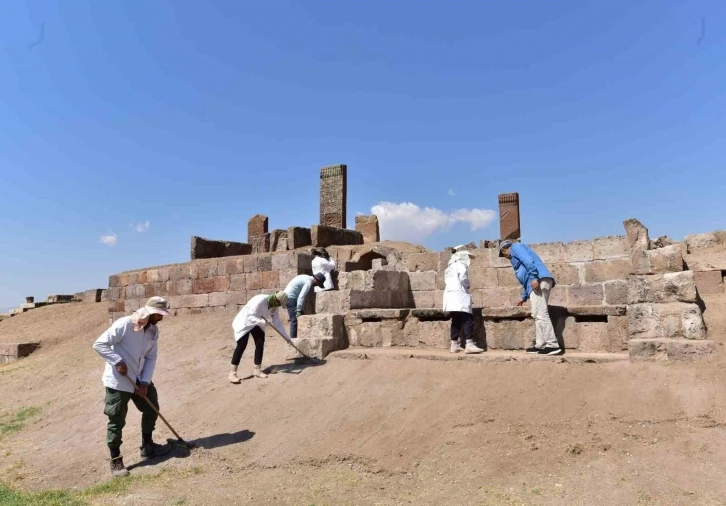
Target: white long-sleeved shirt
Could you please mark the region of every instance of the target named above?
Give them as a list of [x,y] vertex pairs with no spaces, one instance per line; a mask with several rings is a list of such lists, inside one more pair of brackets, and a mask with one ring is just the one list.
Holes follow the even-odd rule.
[[[142,383],[149,384],[152,380],[158,353],[157,345],[159,333],[157,325],[150,325],[135,332],[132,316],[127,316],[115,321],[93,344],[94,350],[102,356],[106,362],[102,380],[103,384],[109,388],[133,393],[137,379]],[[128,373],[131,383],[117,371],[115,366],[123,361],[127,365]]]
[[324,286],[322,288],[318,287],[315,288],[315,292],[333,289],[334,285],[331,272],[337,268],[334,258],[327,259],[321,256],[316,256],[312,261],[312,271],[313,275],[321,273],[325,276]]
[[445,272],[445,290],[443,295],[444,311],[451,312],[461,312],[472,313],[472,298],[470,292],[470,283],[468,277],[468,269],[462,262],[455,262],[448,266]]
[[292,301],[296,301],[296,309],[298,312],[302,312],[304,307],[305,299],[310,290],[315,280],[311,275],[302,274],[295,277],[289,282],[284,290],[288,298],[288,304],[292,304]]
[[290,340],[290,338],[283,326],[279,316],[279,307],[270,308],[267,300],[268,296],[263,294],[252,297],[236,316],[233,321],[234,339],[238,340],[258,325],[264,332],[266,325],[266,320],[270,320],[273,326],[285,339]]

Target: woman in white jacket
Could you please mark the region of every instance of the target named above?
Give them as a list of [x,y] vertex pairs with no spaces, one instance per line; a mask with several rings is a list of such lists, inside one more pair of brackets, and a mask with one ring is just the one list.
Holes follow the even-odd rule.
[[[472,301],[468,276],[468,268],[470,264],[470,259],[475,257],[469,252],[463,249],[463,245],[455,248],[445,272],[445,289],[443,299],[444,311],[451,313],[451,353],[457,353],[463,351],[468,354],[482,353],[484,350],[476,346],[473,340],[473,328]],[[467,344],[462,348],[459,341],[462,330]]]
[[286,340],[291,341],[279,317],[279,307],[286,305],[287,295],[283,290],[274,294],[268,295],[260,294],[251,298],[234,319],[232,326],[234,331],[234,337],[237,343],[231,362],[231,368],[228,378],[231,383],[238,384],[242,381],[237,375],[237,370],[251,333],[255,344],[254,367],[254,377],[264,378],[268,377],[261,369],[264,348],[266,320],[270,320],[273,326]]
[[315,287],[315,292],[330,290],[334,288],[334,285],[332,277],[332,273],[336,268],[336,262],[330,256],[326,250],[323,248],[321,249],[313,249],[312,272],[314,276],[319,273],[325,275],[325,281],[322,287]]

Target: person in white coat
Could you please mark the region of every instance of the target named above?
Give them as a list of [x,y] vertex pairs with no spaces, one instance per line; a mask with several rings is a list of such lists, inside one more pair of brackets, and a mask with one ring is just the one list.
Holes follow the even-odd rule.
[[261,367],[264,349],[266,320],[270,321],[274,328],[288,341],[291,341],[280,319],[279,308],[286,305],[287,296],[283,290],[274,294],[266,295],[262,294],[252,297],[236,316],[233,322],[234,338],[237,344],[231,362],[231,368],[228,378],[231,383],[238,384],[242,381],[237,375],[238,367],[249,340],[250,333],[255,343],[254,368],[253,376],[266,379],[267,375],[262,371]]
[[93,348],[106,362],[102,380],[105,387],[105,402],[104,413],[108,418],[106,442],[111,454],[111,473],[115,478],[129,475],[121,457],[122,434],[130,400],[142,412],[141,423],[142,440],[141,455],[143,459],[166,454],[171,448],[153,442],[152,436],[158,416],[142,397],[146,397],[158,410],[158,395],[152,380],[158,353],[157,345],[159,334],[157,325],[164,317],[169,315],[167,301],[161,297],[151,297],[145,306],[136,311],[132,315],[118,319],[94,342]]
[[[475,345],[473,338],[473,328],[472,301],[468,276],[468,268],[470,264],[470,259],[474,257],[471,253],[465,250],[463,246],[459,246],[454,249],[445,273],[445,289],[443,299],[444,311],[451,313],[451,329],[450,333],[451,343],[450,353],[456,353],[463,351],[468,354],[482,353],[484,350]],[[461,347],[459,339],[463,332],[465,340],[465,348]]]
[[334,288],[334,284],[332,276],[332,272],[337,268],[335,260],[331,258],[328,252],[323,248],[316,248],[312,250],[313,257],[312,264],[312,275],[321,274],[326,278],[322,287],[315,287],[315,292],[326,291]]

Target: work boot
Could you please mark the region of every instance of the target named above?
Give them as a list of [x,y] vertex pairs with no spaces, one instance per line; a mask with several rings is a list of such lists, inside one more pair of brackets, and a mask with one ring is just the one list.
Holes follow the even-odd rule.
[[467,340],[465,348],[465,353],[468,354],[475,354],[482,353],[484,350],[480,348],[475,344],[473,340]]
[[260,365],[256,365],[253,373],[254,377],[261,378],[266,378],[269,376],[263,372]]
[[118,456],[110,460],[110,468],[113,478],[125,477],[129,475],[129,472],[124,465],[122,457]]
[[170,452],[171,449],[169,445],[161,445],[151,441],[140,447],[140,454],[142,458],[149,458],[161,456],[165,455]]
[[450,352],[453,353],[458,353],[464,351],[464,347],[463,349],[458,341],[451,341],[451,345]]

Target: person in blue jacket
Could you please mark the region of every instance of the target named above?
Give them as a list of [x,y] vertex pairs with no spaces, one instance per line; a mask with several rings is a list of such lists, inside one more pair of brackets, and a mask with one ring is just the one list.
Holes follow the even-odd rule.
[[535,323],[535,339],[526,352],[547,355],[560,355],[562,351],[559,345],[548,311],[548,303],[550,291],[556,284],[553,276],[536,253],[527,245],[506,240],[499,243],[499,256],[508,258],[523,289],[522,295],[516,306],[520,306],[529,299],[531,299],[531,313]]

